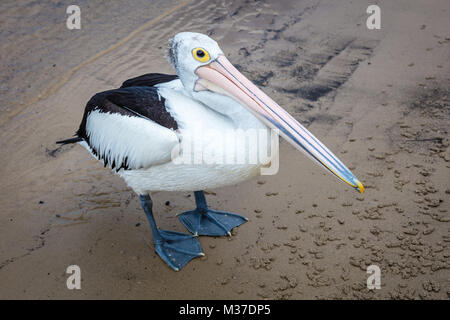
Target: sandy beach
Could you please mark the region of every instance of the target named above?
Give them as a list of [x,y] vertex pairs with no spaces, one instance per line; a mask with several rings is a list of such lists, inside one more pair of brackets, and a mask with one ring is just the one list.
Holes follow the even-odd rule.
[[[40,5],[33,1],[3,1],[0,5],[0,149],[0,299],[419,299],[450,299],[450,139],[450,6],[447,0],[376,1],[381,9],[381,30],[369,30],[366,25],[368,2],[343,0],[221,1],[136,1],[125,7],[122,1],[78,1],[82,14],[82,30],[66,29],[66,4],[52,0]],[[203,32],[216,39],[231,62],[304,125],[347,164],[367,189],[362,196],[325,172],[285,142],[280,140],[280,169],[277,175],[259,177],[239,185],[206,191],[211,208],[236,212],[249,218],[249,222],[233,230],[231,238],[200,237],[205,257],[191,261],[182,271],[174,272],[163,263],[154,250],[150,228],[136,196],[125,183],[78,145],[57,146],[55,141],[71,137],[78,128],[86,103],[94,93],[119,87],[126,79],[150,72],[175,73],[165,58],[169,38],[181,31]],[[152,195],[156,220],[161,228],[186,232],[175,214],[194,208],[195,202],[191,193],[159,192]],[[78,264],[82,273],[82,290],[66,289],[66,267]],[[371,290],[366,288],[366,267],[373,264],[381,268],[381,290]]]

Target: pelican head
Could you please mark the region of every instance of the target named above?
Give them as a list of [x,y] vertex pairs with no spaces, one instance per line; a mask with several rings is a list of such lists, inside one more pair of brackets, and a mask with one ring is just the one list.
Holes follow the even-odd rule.
[[210,101],[219,94],[233,99],[251,112],[270,128],[278,130],[280,135],[297,149],[303,152],[313,160],[328,171],[360,192],[365,192],[362,184],[340,160],[322,143],[295,119],[236,69],[225,56],[216,41],[203,34],[188,32],[177,33],[170,43],[169,58],[186,90],[195,98],[203,102]]

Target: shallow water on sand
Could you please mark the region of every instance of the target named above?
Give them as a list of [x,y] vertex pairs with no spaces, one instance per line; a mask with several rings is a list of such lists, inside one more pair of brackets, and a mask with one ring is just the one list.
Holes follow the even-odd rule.
[[66,26],[68,4],[61,1],[45,1],[22,0],[18,1],[1,1],[0,6],[0,65],[0,124],[33,102],[48,88],[58,84],[63,74],[101,51],[116,43],[138,27],[155,18],[177,4],[177,1],[133,1],[125,7],[122,1],[90,1],[84,0],[76,2],[81,10],[82,30],[69,30]]

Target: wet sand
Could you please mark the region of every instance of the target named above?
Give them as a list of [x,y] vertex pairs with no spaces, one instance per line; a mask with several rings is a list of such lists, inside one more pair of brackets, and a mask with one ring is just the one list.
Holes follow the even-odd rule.
[[[449,247],[450,155],[448,130],[450,121],[450,8],[445,0],[415,1],[378,1],[382,11],[382,30],[372,31],[365,27],[367,3],[344,1],[290,1],[245,2],[201,1],[181,3],[145,4],[121,8],[119,1],[92,11],[80,9],[87,14],[79,34],[65,36],[65,21],[57,16],[40,25],[39,14],[50,14],[41,7],[23,0],[24,9],[14,9],[12,2],[1,3],[2,40],[0,47],[2,81],[0,107],[0,141],[2,164],[0,168],[0,298],[48,298],[251,299],[449,299]],[[250,221],[234,230],[231,238],[199,238],[206,256],[192,261],[181,272],[173,272],[155,254],[147,222],[137,198],[121,179],[107,170],[78,145],[57,148],[54,141],[71,136],[77,128],[86,102],[94,93],[119,86],[125,79],[149,72],[173,72],[164,57],[168,37],[185,30],[207,33],[217,40],[230,60],[334,151],[365,185],[367,193],[360,195],[329,175],[282,141],[280,170],[277,176],[265,176],[234,186],[209,191],[206,198],[212,208],[244,214]],[[155,216],[161,228],[185,231],[174,214],[194,208],[191,194],[159,192],[153,195]],[[75,263],[82,271],[82,290],[67,290],[65,269]],[[366,266],[373,264],[380,266],[382,289],[373,291],[366,289]]]

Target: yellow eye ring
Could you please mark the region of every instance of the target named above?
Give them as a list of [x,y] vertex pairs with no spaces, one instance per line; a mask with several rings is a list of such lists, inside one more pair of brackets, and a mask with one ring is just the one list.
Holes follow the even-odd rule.
[[192,50],[192,54],[195,59],[200,62],[206,62],[210,60],[210,58],[209,54],[205,49],[201,48],[196,48]]

